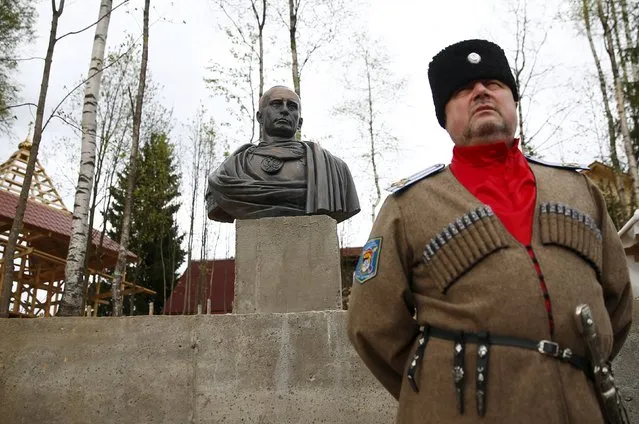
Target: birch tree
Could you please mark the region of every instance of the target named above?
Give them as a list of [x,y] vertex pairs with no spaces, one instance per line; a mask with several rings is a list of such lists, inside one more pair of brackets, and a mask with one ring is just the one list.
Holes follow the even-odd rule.
[[88,224],[89,208],[94,178],[96,150],[97,107],[98,103],[107,36],[112,6],[112,0],[101,0],[87,79],[85,85],[84,102],[82,114],[82,142],[80,168],[75,197],[71,234],[65,270],[65,287],[58,313],[61,316],[74,316],[82,314],[85,288],[84,279],[85,258],[87,254],[87,243],[91,229]]
[[619,192],[620,207],[624,210],[624,214],[627,218],[632,213],[631,206],[626,203],[625,186],[622,176],[623,170],[622,165],[617,152],[617,144],[616,127],[615,122],[610,105],[608,89],[606,78],[602,68],[601,63],[595,44],[591,22],[590,0],[581,0],[580,17],[584,25],[585,32],[596,69],[599,88],[601,95],[607,127],[609,156],[615,177],[615,184]]
[[[639,4],[633,2],[629,11],[626,0],[619,0],[620,12],[615,11],[615,2],[611,2],[611,10],[615,16],[615,25],[614,25],[619,54],[621,60],[624,78],[623,85],[625,90],[629,116],[632,126],[630,133],[633,143],[635,153],[635,157],[639,157]],[[620,37],[619,32],[623,32],[624,38]],[[635,33],[633,38],[632,30]]]
[[[291,59],[291,73],[294,90],[302,99],[301,90],[302,72],[310,61],[314,57],[334,41],[345,27],[345,23],[349,21],[355,3],[344,0],[288,0],[288,8],[285,13],[280,9],[279,14],[288,30]],[[305,35],[300,38],[300,34]]]
[[[110,187],[114,185],[116,175],[121,172],[126,165],[124,160],[126,151],[131,144],[132,110],[130,99],[128,95],[128,88],[138,86],[141,50],[134,38],[130,36],[108,55],[106,62],[114,66],[105,66],[101,82],[97,110],[96,157],[95,173],[88,216],[88,230],[92,231],[95,222],[100,221],[100,216],[105,217],[112,207],[112,199]],[[160,88],[149,72],[145,86],[145,102],[140,133],[140,140],[149,140],[153,134],[167,133],[171,126],[171,111],[165,108],[159,96]],[[63,105],[56,116],[82,135],[81,121],[84,98],[78,91],[70,99],[70,105]],[[98,269],[104,269],[100,259],[102,255],[102,243],[107,232],[107,220],[103,220],[98,243],[94,245],[91,237],[87,237],[86,251],[83,274],[88,278],[89,257],[96,258]],[[68,150],[72,144],[70,140],[65,138],[56,145],[55,149],[67,152],[68,162],[79,161],[79,150]],[[85,280],[83,290],[85,294],[89,282]],[[99,308],[103,313],[105,308]]]
[[395,149],[397,145],[397,139],[387,128],[383,117],[388,111],[383,108],[385,104],[394,104],[403,89],[404,81],[396,76],[387,65],[392,62],[381,46],[380,41],[372,41],[362,33],[353,37],[353,51],[347,55],[347,65],[354,76],[345,81],[345,89],[350,98],[336,109],[336,113],[353,118],[357,121],[360,132],[367,148],[363,156],[372,172],[374,189],[371,195],[371,221],[375,220],[376,210],[382,199],[382,193],[380,183],[380,161],[384,153]]
[[129,173],[123,214],[121,235],[117,262],[113,277],[112,292],[113,316],[122,316],[122,298],[120,289],[125,276],[126,263],[129,235],[131,220],[132,198],[134,187],[136,174],[138,150],[142,112],[143,100],[145,90],[146,74],[148,59],[149,17],[150,0],[145,0],[144,6],[143,19],[143,42],[141,63],[137,94],[135,100],[133,119],[132,140],[128,171]]
[[635,204],[632,206],[636,207],[636,202],[639,201],[639,178],[636,159],[632,141],[629,130],[626,112],[626,101],[621,79],[615,48],[612,31],[609,20],[609,11],[604,10],[604,6],[602,0],[596,0],[596,14],[603,30],[605,48],[610,61],[611,70],[613,78],[614,91],[622,140],[624,145],[628,162],[629,171],[632,176],[633,182],[633,193]]
[[[540,42],[534,43],[531,32],[531,20],[528,14],[528,4],[526,0],[521,1],[517,0],[516,4],[511,6],[511,14],[514,18],[515,28],[515,37],[516,45],[512,70],[516,85],[518,88],[520,99],[518,107],[519,134],[520,144],[524,152],[528,154],[532,154],[532,142],[534,135],[527,132],[527,120],[524,103],[526,99],[535,93],[528,93],[534,89],[531,86],[535,79],[541,77],[550,71],[550,67],[541,70],[537,69],[537,60],[540,52],[547,40],[548,32],[546,29]],[[553,114],[548,114],[549,118]]]
[[[206,110],[201,106],[190,125],[191,134],[190,141],[190,152],[191,160],[188,164],[188,172],[190,176],[190,211],[187,247],[187,269],[191,268],[196,236],[195,229],[196,221],[203,220],[200,238],[200,259],[204,259],[206,254],[207,230],[207,224],[206,211],[204,210],[205,200],[203,195],[206,191],[207,176],[211,172],[216,161],[216,136],[214,120],[206,120]],[[203,308],[204,292],[204,273],[197,282],[196,289],[196,305]],[[186,273],[186,289],[185,302],[192,293],[193,285],[191,274]],[[187,310],[184,303],[183,311]]]
[[15,251],[19,236],[23,228],[23,222],[31,183],[42,136],[44,112],[55,45],[58,40],[56,37],[59,19],[63,12],[65,0],[59,0],[58,4],[55,0],[51,0],[52,16],[48,43],[37,106],[32,143],[29,160],[26,168],[18,204],[4,253],[2,272],[2,292],[0,296],[0,317],[7,317],[14,278],[14,265]]
[[[229,50],[236,64],[228,66],[218,62],[214,63],[208,68],[209,74],[205,80],[213,95],[225,99],[229,115],[235,118],[233,123],[227,122],[222,124],[232,129],[236,136],[243,141],[253,142],[259,133],[256,123],[255,116],[257,109],[256,105],[264,91],[265,77],[265,47],[266,35],[265,30],[270,2],[266,0],[216,0],[215,2],[224,16],[224,24],[220,25],[231,45]],[[239,124],[241,128],[236,128],[234,124]],[[248,132],[244,128],[251,128]]]
[[[552,9],[554,2],[533,3],[526,0],[510,0],[507,7],[507,20],[504,25],[512,35],[511,39],[514,44],[506,47],[509,52],[512,73],[519,91],[518,113],[518,129],[517,133],[523,153],[532,156],[538,156],[543,148],[548,148],[548,143],[561,137],[565,123],[580,103],[553,94],[547,95],[548,91],[566,90],[568,83],[557,77],[557,64],[548,65],[543,62],[544,51],[548,45],[553,28]],[[544,109],[543,119],[536,120],[530,111]],[[532,10],[536,13],[531,13],[529,4],[535,4]]]

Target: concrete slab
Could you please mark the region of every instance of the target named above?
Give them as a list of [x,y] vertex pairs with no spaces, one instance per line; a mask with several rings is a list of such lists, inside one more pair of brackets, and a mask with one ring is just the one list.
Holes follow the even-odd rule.
[[341,309],[341,284],[339,247],[335,220],[327,216],[316,215],[312,216],[265,218],[252,220],[238,220],[236,226],[236,270],[235,293],[233,312],[238,313],[279,313]]
[[373,378],[349,345],[345,335],[346,311],[327,311],[289,314],[273,314],[129,317],[125,318],[55,318],[24,320],[0,320],[0,420],[16,423],[78,424],[136,423],[172,424],[179,423],[354,423],[391,424],[397,403]]
[[0,416],[14,423],[89,424],[112,422],[145,423],[189,423],[194,401],[193,378],[195,357],[191,344],[193,321],[164,319],[156,317],[151,319],[113,318],[57,318],[18,320],[0,320]]
[[[204,321],[198,327],[207,334],[218,333],[214,336],[200,338],[198,349],[197,388],[197,423],[244,423],[393,423],[397,403],[373,378],[348,343],[345,331],[345,312],[327,311],[284,314],[260,314],[256,321],[256,315],[226,316],[227,323]],[[212,348],[223,340],[232,340],[225,351]]]
[[[61,318],[0,320],[0,423],[95,424],[258,423],[349,423],[392,424],[397,403],[369,373],[348,342],[345,332],[346,311],[320,311],[302,313],[270,314],[130,317],[124,318]],[[635,302],[634,325],[627,343],[615,362],[616,376],[634,422],[639,422],[639,302]]]

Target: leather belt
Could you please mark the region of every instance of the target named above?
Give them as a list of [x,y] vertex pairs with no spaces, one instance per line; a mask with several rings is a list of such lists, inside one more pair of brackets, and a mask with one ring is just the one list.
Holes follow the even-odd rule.
[[466,343],[477,344],[476,377],[476,393],[475,393],[477,412],[479,416],[485,416],[485,410],[487,390],[489,349],[491,345],[511,346],[536,351],[541,354],[568,363],[574,367],[585,372],[588,377],[592,379],[592,371],[586,358],[575,354],[568,348],[561,348],[558,343],[548,340],[535,341],[521,338],[496,335],[485,332],[469,332],[448,330],[430,326],[420,327],[421,333],[418,340],[418,347],[408,369],[407,376],[410,387],[414,392],[419,392],[415,376],[417,368],[423,357],[424,352],[430,337],[453,341],[453,378],[458,410],[463,415],[463,391],[466,371],[464,365]]

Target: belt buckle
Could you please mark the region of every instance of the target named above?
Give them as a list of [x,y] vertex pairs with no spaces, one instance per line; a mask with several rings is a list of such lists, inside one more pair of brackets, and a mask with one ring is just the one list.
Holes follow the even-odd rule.
[[558,343],[552,341],[546,340],[541,340],[537,345],[537,350],[542,354],[553,357],[558,357],[560,354],[560,349]]

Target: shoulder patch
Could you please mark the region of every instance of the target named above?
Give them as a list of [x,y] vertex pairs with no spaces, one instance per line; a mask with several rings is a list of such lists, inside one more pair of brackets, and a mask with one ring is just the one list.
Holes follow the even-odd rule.
[[534,163],[542,165],[560,169],[564,169],[576,171],[586,171],[591,169],[588,166],[571,163],[565,164],[550,162],[545,161],[538,158],[534,158],[529,156],[525,156],[528,161]]
[[364,246],[354,273],[354,280],[362,284],[376,276],[378,267],[382,244],[382,237],[370,239]]
[[393,183],[386,190],[393,194],[401,191],[413,184],[423,179],[436,174],[440,172],[445,168],[445,164],[436,164],[417,173]]

